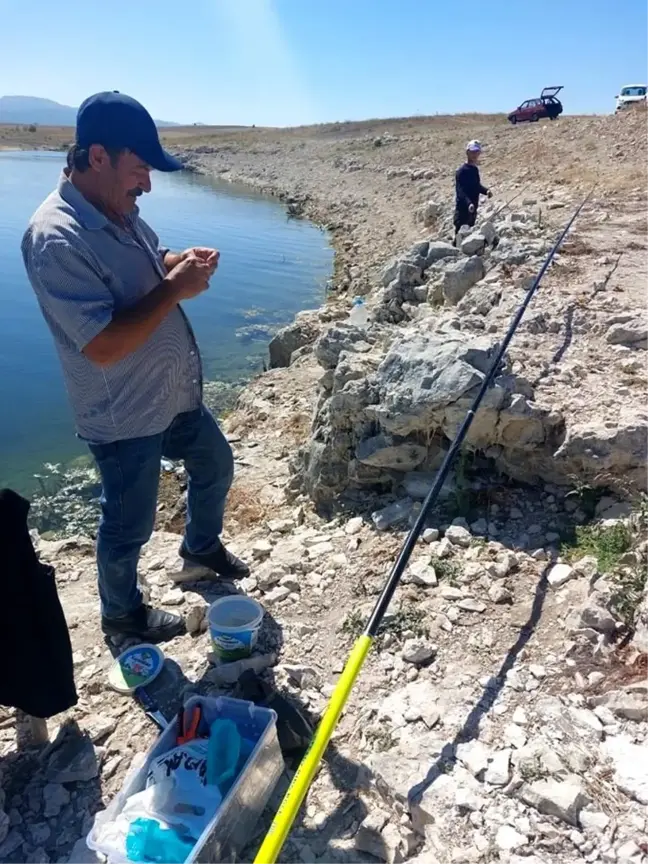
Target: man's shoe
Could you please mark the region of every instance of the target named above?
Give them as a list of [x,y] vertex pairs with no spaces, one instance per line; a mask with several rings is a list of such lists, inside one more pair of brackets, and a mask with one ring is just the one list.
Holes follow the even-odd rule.
[[189,552],[183,543],[180,550],[180,556],[191,565],[204,568],[224,578],[241,579],[250,575],[250,567],[221,544],[214,552],[198,555]]
[[115,618],[102,617],[102,629],[105,635],[112,637],[119,636],[135,637],[146,643],[151,643],[155,644],[168,641],[186,632],[185,622],[181,617],[161,610],[154,609],[142,603],[138,609],[128,615]]

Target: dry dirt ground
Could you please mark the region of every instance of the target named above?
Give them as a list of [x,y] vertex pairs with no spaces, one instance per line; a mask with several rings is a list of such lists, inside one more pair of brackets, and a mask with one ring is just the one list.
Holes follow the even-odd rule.
[[[582,538],[566,548],[562,539],[590,516],[585,498],[550,485],[533,488],[502,482],[464,513],[435,513],[434,530],[418,547],[380,639],[363,669],[326,759],[280,860],[311,862],[429,861],[534,864],[647,861],[648,701],[644,647],[632,647],[606,558],[592,560]],[[452,203],[452,174],[467,139],[477,137],[487,145],[481,175],[503,205],[513,194],[539,202],[545,224],[556,231],[595,182],[592,203],[551,273],[533,311],[563,321],[563,331],[550,337],[522,331],[512,355],[530,377],[542,375],[543,397],[583,417],[645,424],[646,369],[642,361],[632,373],[603,360],[602,324],[619,311],[644,316],[646,277],[646,115],[635,113],[620,117],[572,118],[509,129],[501,117],[418,118],[287,130],[175,130],[164,137],[194,168],[283,196],[290,208],[328,226],[337,252],[332,296],[324,317],[344,316],[353,295],[371,290],[384,261],[433,231],[417,222],[417,210],[430,199]],[[276,369],[250,383],[225,425],[235,452],[237,471],[228,511],[226,541],[254,562],[253,575],[241,585],[173,585],[181,519],[173,513],[183,479],[168,478],[156,534],[142,559],[142,580],[153,601],[191,615],[194,632],[165,647],[182,672],[176,692],[223,692],[214,682],[203,618],[206,603],[237,588],[255,595],[267,610],[259,651],[280,655],[269,676],[315,720],[322,710],[404,534],[376,531],[370,513],[384,502],[370,497],[326,519],[291,485],[294,452],[307,442],[322,369],[307,355],[287,369]],[[46,782],[45,762],[37,750],[16,752],[13,712],[6,712],[0,724],[5,822],[0,819],[1,861],[91,861],[81,841],[96,811],[115,795],[133,758],[154,739],[155,729],[134,702],[109,691],[104,678],[111,657],[100,639],[92,543],[80,538],[58,543],[39,541],[40,554],[54,564],[73,642],[80,702],[69,714],[94,741],[97,774],[78,782]],[[632,574],[645,573],[644,537],[622,521],[608,530],[630,531],[634,552],[620,552]],[[70,130],[36,130],[40,146],[63,145]],[[31,146],[23,133],[0,129],[0,146]],[[264,817],[261,833],[289,780],[286,774]],[[251,860],[257,837],[241,859]],[[64,718],[50,721],[51,735]]]

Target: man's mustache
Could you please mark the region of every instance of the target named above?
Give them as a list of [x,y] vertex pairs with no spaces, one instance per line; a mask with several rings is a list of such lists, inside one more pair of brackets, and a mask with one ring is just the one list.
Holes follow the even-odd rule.
[[137,187],[128,191],[128,195],[135,198],[140,196],[143,194],[143,190],[141,188]]

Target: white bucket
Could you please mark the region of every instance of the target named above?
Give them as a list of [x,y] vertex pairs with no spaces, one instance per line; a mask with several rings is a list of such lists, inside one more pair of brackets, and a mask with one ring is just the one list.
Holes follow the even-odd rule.
[[258,634],[264,614],[264,608],[253,599],[243,595],[236,594],[224,597],[211,604],[208,611],[208,625],[215,654],[224,662],[229,662],[249,656],[256,645]]

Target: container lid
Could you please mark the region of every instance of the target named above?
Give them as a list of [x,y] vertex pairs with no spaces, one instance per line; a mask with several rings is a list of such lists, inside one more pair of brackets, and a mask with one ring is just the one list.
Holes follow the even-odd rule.
[[131,694],[137,688],[151,683],[160,673],[164,665],[164,654],[157,646],[145,643],[130,647],[118,657],[111,666],[108,673],[108,683],[111,688],[120,693]]

